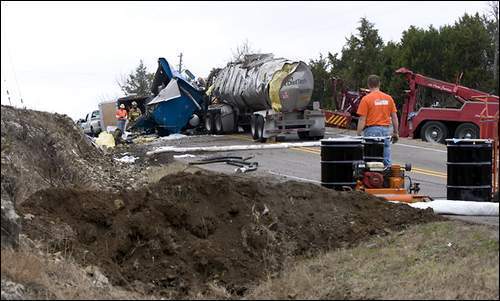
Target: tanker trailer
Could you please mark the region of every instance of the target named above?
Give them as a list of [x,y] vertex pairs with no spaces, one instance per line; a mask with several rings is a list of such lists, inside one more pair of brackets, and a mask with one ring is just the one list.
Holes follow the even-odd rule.
[[239,127],[251,131],[253,139],[260,142],[264,142],[270,137],[293,133],[297,133],[300,139],[322,139],[325,131],[325,123],[324,114],[319,107],[319,102],[313,102],[311,108],[311,97],[314,85],[312,72],[307,64],[301,61],[292,61],[282,58],[274,58],[272,54],[254,54],[245,56],[241,61],[229,63],[225,68],[218,70],[217,74],[209,76],[209,86],[207,93],[212,98],[205,117],[205,129],[212,134],[219,134],[237,132]]

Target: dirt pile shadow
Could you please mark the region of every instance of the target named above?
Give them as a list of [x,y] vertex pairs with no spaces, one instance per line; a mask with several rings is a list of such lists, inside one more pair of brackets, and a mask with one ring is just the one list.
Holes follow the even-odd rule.
[[24,230],[31,237],[51,240],[54,248],[68,251],[83,265],[93,264],[100,266],[113,283],[128,287],[138,282],[147,284],[157,293],[172,297],[182,297],[193,291],[203,291],[207,282],[215,281],[234,294],[243,294],[251,283],[281,269],[287,258],[316,254],[321,251],[354,244],[371,235],[399,229],[407,225],[439,220],[431,211],[417,210],[405,205],[390,204],[372,196],[358,192],[336,192],[309,183],[291,182],[274,184],[256,179],[204,172],[191,173],[179,173],[162,178],[159,182],[137,191],[124,192],[119,194],[71,189],[48,189],[37,192],[21,205],[21,212],[36,215],[32,220],[25,220]]

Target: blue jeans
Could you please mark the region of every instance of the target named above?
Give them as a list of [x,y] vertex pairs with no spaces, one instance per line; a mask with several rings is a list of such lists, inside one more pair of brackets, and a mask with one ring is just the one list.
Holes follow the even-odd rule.
[[391,145],[390,132],[389,134],[390,129],[389,127],[377,126],[370,126],[372,127],[365,128],[363,131],[363,135],[369,137],[389,137],[385,139],[384,140],[384,160],[383,162],[386,167],[391,165]]
[[125,126],[126,120],[118,120],[117,123],[117,128],[119,128],[120,129],[123,134],[125,130]]

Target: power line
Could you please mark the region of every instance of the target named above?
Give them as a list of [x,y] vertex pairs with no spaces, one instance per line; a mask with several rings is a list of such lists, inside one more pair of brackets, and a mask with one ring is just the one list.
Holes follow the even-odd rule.
[[[14,63],[12,58],[7,36],[7,34],[4,30],[3,35],[5,38],[5,44],[7,51],[7,53],[8,57],[14,77],[14,78],[17,88],[20,99],[21,105],[24,106],[23,98],[17,77],[17,74],[15,70]],[[6,17],[6,12],[4,15],[5,19]],[[5,6],[4,8],[4,12],[6,10]],[[9,97],[9,103],[10,101],[10,95]],[[3,29],[5,27],[2,27],[2,31]]]

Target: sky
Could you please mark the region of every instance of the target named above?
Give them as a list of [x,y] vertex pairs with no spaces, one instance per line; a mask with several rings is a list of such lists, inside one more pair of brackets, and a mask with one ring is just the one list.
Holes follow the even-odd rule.
[[141,2],[21,2],[1,1],[1,104],[65,114],[76,120],[97,108],[99,102],[112,100],[123,95],[116,82],[135,69],[142,59],[150,72],[156,71],[158,57],[164,57],[173,65],[178,65],[179,53],[183,52],[183,65],[197,77],[206,77],[213,67],[223,67],[230,59],[234,50],[246,40],[254,50],[273,53],[277,56],[306,62],[323,54],[340,52],[348,36],[356,33],[360,18],[365,17],[375,25],[384,41],[399,41],[403,32],[411,25],[423,28],[436,27],[454,23],[463,14],[487,13],[487,1],[437,1],[311,2]]

